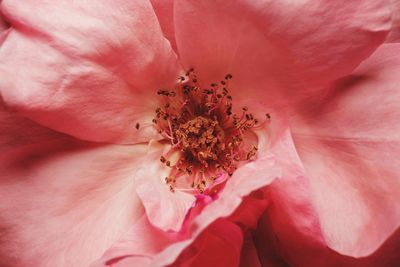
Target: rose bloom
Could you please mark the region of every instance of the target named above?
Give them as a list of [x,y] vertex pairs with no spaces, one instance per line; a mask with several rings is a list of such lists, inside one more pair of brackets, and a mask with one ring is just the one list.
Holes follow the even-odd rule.
[[342,1],[190,0],[146,0],[84,1],[6,0],[1,3],[0,26],[0,266],[219,266],[301,266],[400,266],[400,84],[399,5],[397,1],[365,0]]

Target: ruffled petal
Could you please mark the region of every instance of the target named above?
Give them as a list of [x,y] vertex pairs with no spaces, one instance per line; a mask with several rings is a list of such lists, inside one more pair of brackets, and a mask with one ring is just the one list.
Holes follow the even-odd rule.
[[191,238],[173,244],[156,256],[154,260],[154,265],[165,265],[172,264],[184,249],[194,242],[196,239],[207,227],[220,218],[225,218],[233,214],[236,209],[241,205],[242,199],[254,191],[269,184],[275,179],[280,177],[281,172],[280,168],[276,165],[274,155],[270,153],[269,146],[273,145],[268,138],[267,133],[265,129],[258,132],[259,142],[259,151],[258,158],[254,161],[247,164],[238,169],[227,182],[225,187],[217,199],[206,206],[201,212],[190,224],[190,230]]
[[244,240],[240,258],[240,267],[264,267],[261,264],[258,254],[257,250],[254,243],[253,238],[250,232],[247,232],[244,237]]
[[128,232],[124,233],[123,237],[116,243],[106,251],[102,257],[91,265],[92,267],[101,266],[124,266],[125,262],[129,267],[128,263],[136,263],[130,266],[155,266],[151,264],[152,256],[163,249],[177,238],[175,233],[168,233],[153,226],[149,221],[147,215],[144,215],[134,224]]
[[392,42],[399,43],[400,41],[400,1],[396,0],[391,0],[392,14],[392,26],[388,36],[386,40],[386,42]]
[[[10,26],[8,24],[5,20],[1,11],[1,5],[0,7],[0,34]],[[1,0],[0,3],[1,4]]]
[[264,212],[269,202],[267,198],[261,190],[258,190],[253,192],[248,196],[244,198],[241,205],[237,209],[229,218],[229,220],[243,226],[246,229],[255,229],[257,226],[259,218]]
[[294,140],[311,185],[313,202],[316,208],[324,238],[329,246],[343,254],[359,257],[371,254],[400,226],[400,150],[400,92],[399,88],[400,54],[400,46],[396,44],[386,44],[381,47],[351,75],[337,82],[328,95],[305,102],[303,106],[292,119],[292,124]]
[[237,225],[227,220],[219,219],[213,223],[204,231],[200,234],[193,244],[185,249],[174,263],[169,266],[172,267],[193,267],[212,266],[225,267],[238,266],[240,261],[241,250],[243,242],[243,234],[241,228]]
[[191,194],[179,191],[171,192],[169,187],[165,182],[165,177],[169,176],[170,169],[164,165],[160,163],[159,159],[163,154],[166,145],[161,145],[151,141],[149,152],[141,161],[142,165],[137,168],[135,175],[136,190],[144,206],[150,222],[155,226],[165,231],[169,230],[178,231],[180,230],[189,210],[195,202],[195,197]]
[[[282,169],[281,179],[277,179],[263,190],[269,203],[266,213],[259,221],[257,230],[254,236],[255,241],[263,266],[310,266],[308,262],[302,261],[306,252],[314,245],[325,247],[323,236],[320,228],[318,215],[315,210],[312,201],[310,184],[306,176],[292,139],[287,123],[271,151],[275,156]],[[276,121],[280,118],[276,116],[271,118]]]
[[[63,1],[3,1],[2,10],[12,26],[12,31],[1,46],[0,53],[0,92],[6,104],[16,109],[22,114],[44,125],[82,139],[97,141],[139,142],[148,140],[156,134],[150,123],[156,106],[154,98],[156,90],[175,81],[177,74],[176,57],[168,42],[163,36],[150,2],[146,1],[119,1],[96,1],[96,3]],[[135,130],[138,122],[139,130]]]
[[0,132],[0,174],[0,265],[5,267],[12,266],[87,266],[96,259],[130,227],[143,213],[139,200],[136,194],[132,177],[137,163],[146,150],[144,145],[129,146],[95,145],[74,140],[61,134],[55,133],[31,122],[2,110],[0,114],[1,127]]
[[151,0],[152,5],[159,21],[160,25],[164,35],[169,41],[171,45],[172,48],[176,51],[175,29],[173,17],[173,12],[174,0]]
[[149,218],[146,214],[132,226],[130,230],[125,233],[122,238],[106,251],[103,256],[92,264],[91,267],[96,267],[105,266],[112,267],[128,266],[132,263],[133,266],[141,266],[145,267],[150,266],[155,266],[153,260],[154,256],[172,243],[177,241],[179,238],[179,233],[168,231],[164,231],[152,225],[149,220]]
[[174,6],[174,23],[179,56],[184,67],[194,67],[201,81],[208,85],[212,81],[218,81],[228,73],[233,74],[232,86],[234,98],[253,97],[275,102],[279,104],[297,101],[299,97],[314,93],[325,85],[338,78],[349,73],[364,59],[369,56],[384,39],[390,27],[390,8],[385,1],[349,1],[333,2],[328,0],[320,1],[265,1],[261,0],[223,1],[189,1],[177,0]]
[[[111,255],[106,255],[99,261],[104,265],[105,262],[119,262],[119,259],[131,258],[130,261],[133,261],[135,257],[140,260],[145,256],[151,258],[150,266],[166,266],[174,263],[185,249],[191,246],[203,232],[207,230],[209,226],[221,218],[225,218],[232,216],[233,221],[239,223],[248,223],[250,228],[254,224],[253,217],[259,216],[263,208],[266,205],[262,199],[249,203],[245,202],[243,208],[239,208],[244,198],[248,201],[250,198],[246,198],[252,192],[269,184],[276,178],[280,177],[281,173],[280,169],[275,163],[275,155],[271,153],[271,149],[276,143],[270,137],[266,127],[257,131],[258,137],[259,153],[257,159],[239,168],[227,182],[225,187],[217,199],[210,203],[207,203],[198,213],[195,209],[202,206],[208,200],[204,199],[198,199],[195,206],[187,215],[185,225],[180,232],[176,232],[174,236],[169,236],[170,243],[160,250],[151,255],[139,252],[134,248],[127,246],[123,249],[119,249]],[[250,212],[250,218],[242,218],[246,212],[240,212],[246,207],[251,207],[254,212]],[[152,167],[147,163],[141,172],[152,174]],[[161,178],[156,176],[159,184],[154,186],[162,186],[168,190]],[[167,210],[158,208],[157,211],[161,217],[169,214],[161,211]],[[126,238],[130,240],[129,236],[136,236],[131,231]],[[249,196],[253,198],[258,194],[253,194]],[[158,163],[158,157],[153,160]],[[148,193],[145,197],[151,197]],[[152,221],[152,225],[158,222]],[[145,200],[143,200],[144,205],[146,206]],[[153,231],[146,231],[151,234]],[[193,212],[195,216],[189,214]],[[150,227],[149,223],[146,227]],[[152,213],[147,212],[148,215]]]
[[290,239],[282,236],[280,232],[275,232],[276,228],[271,225],[271,217],[266,213],[261,218],[259,222],[259,226],[254,234],[255,243],[262,266],[275,267],[303,266],[312,267],[326,266],[327,267],[350,266],[365,267],[391,267],[396,266],[400,260],[400,255],[397,253],[400,246],[400,229],[386,240],[384,244],[375,252],[371,255],[366,257],[358,258],[351,257],[340,254],[324,245],[310,242],[310,240],[301,235],[297,234]]
[[[182,252],[178,258],[173,263],[168,265],[169,267],[177,266],[181,267],[188,266],[237,266],[239,262],[243,238],[241,229],[236,225],[227,220],[221,219],[211,225],[199,235],[193,243],[182,242],[180,248]],[[164,246],[169,242],[178,241],[177,236],[173,233],[166,233],[155,228],[143,217],[129,233],[126,237],[106,252],[103,258],[91,265],[93,267],[107,266],[112,267],[135,266],[151,267],[152,266],[168,266],[153,261],[150,255]]]

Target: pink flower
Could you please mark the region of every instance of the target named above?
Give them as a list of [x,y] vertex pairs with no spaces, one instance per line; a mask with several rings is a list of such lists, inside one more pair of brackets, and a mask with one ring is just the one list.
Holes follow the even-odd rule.
[[[398,262],[400,211],[399,153],[400,125],[399,90],[400,50],[396,33],[398,22],[388,1],[264,1],[260,0],[220,1],[79,1],[26,1],[2,1],[1,12],[7,23],[0,22],[0,92],[2,100],[0,142],[0,266],[180,266],[394,266]],[[252,125],[245,140],[256,145],[257,154],[239,164],[230,178],[227,171],[220,173],[215,182],[208,182],[194,191],[164,180],[171,169],[159,161],[175,143],[156,142],[172,134],[165,123],[162,129],[152,123],[157,108],[165,106],[156,90],[176,87],[176,78],[191,67],[195,68],[200,88],[205,89],[230,73],[235,77],[228,82],[234,108],[248,107],[256,118],[268,112],[272,117],[260,126]],[[383,44],[391,27],[390,43]],[[250,151],[238,148],[238,154]],[[177,105],[172,99],[167,104]],[[194,77],[190,75],[192,89]]]

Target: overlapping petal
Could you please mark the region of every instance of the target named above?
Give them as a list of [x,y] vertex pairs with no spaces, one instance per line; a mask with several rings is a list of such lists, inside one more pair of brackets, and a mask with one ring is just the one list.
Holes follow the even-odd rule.
[[254,243],[252,235],[248,232],[244,237],[243,245],[240,258],[240,266],[243,267],[247,267],[245,266],[252,267],[262,267],[258,254],[257,250]]
[[73,140],[67,136],[52,131],[1,109],[0,114],[0,146],[2,151],[0,158],[0,266],[87,266],[96,259],[132,225],[143,213],[143,209],[136,194],[132,174],[140,157],[146,150],[144,145],[128,146],[104,145],[95,145]]
[[136,168],[135,177],[136,190],[144,206],[149,220],[153,225],[165,231],[171,230],[176,231],[180,230],[189,210],[195,204],[195,197],[192,195],[178,190],[175,192],[171,192],[169,187],[165,182],[165,177],[168,177],[170,169],[164,165],[160,163],[159,159],[162,155],[166,146],[159,144],[156,142],[150,142],[148,154],[141,160],[142,164]]
[[[8,28],[8,25],[4,18],[2,13],[0,8],[0,33],[1,33]],[[0,3],[1,5],[1,0]]]
[[[163,36],[156,16],[149,1],[103,1],[74,3],[70,1],[23,1],[3,1],[2,10],[13,29],[0,48],[0,60],[2,64],[0,71],[0,92],[6,104],[26,116],[55,129],[83,139],[98,141],[141,142],[154,136],[154,130],[149,126],[156,104],[152,97],[158,88],[173,82],[177,74],[176,57],[167,41]],[[137,123],[142,124],[138,132],[135,128]]]
[[344,254],[360,257],[373,253],[400,225],[400,208],[399,204],[400,188],[400,162],[397,156],[400,152],[400,130],[399,126],[400,110],[399,72],[400,68],[400,47],[396,44],[385,44],[369,59],[360,66],[354,73],[335,84],[328,95],[308,101],[298,112],[292,123],[294,139],[312,189],[311,197],[316,208],[324,238],[330,247]]
[[244,90],[247,96],[260,97],[268,101],[280,104],[294,102],[300,97],[314,93],[333,80],[349,73],[364,59],[369,56],[384,39],[390,27],[390,9],[386,1],[299,1],[269,1],[265,0],[237,1],[178,1],[174,4],[174,19],[178,53],[185,67],[195,67],[204,83],[220,80],[227,73],[233,74],[232,87],[235,87],[234,98],[239,99]]
[[210,225],[206,230],[202,232],[191,246],[185,249],[174,263],[169,266],[172,267],[190,267],[213,266],[227,267],[238,266],[240,262],[240,254],[243,242],[243,233],[239,226],[229,221],[230,220],[219,219]]
[[399,43],[400,41],[400,1],[396,0],[391,0],[392,16],[392,26],[388,36],[386,42],[394,42]]
[[173,17],[174,7],[174,0],[151,0],[153,7],[158,19],[162,30],[164,35],[169,41],[171,45],[172,48],[176,51],[177,47],[176,46],[175,33],[175,29]]
[[172,242],[177,240],[178,236],[175,232],[167,232],[154,227],[149,221],[147,215],[144,215],[127,231],[119,241],[106,251],[102,258],[93,263],[91,266],[95,267],[100,266],[124,266],[124,264],[129,265],[146,267],[151,266],[153,255],[162,250]]
[[[397,243],[400,220],[399,160],[392,156],[400,153],[399,134],[400,103],[397,74],[400,70],[399,46],[385,45],[348,77],[337,82],[326,95],[316,93],[337,78],[349,73],[384,40],[390,24],[386,1],[301,1],[175,1],[125,1],[76,4],[70,1],[49,2],[32,0],[24,2],[6,1],[1,8],[13,27],[0,47],[0,94],[7,107],[41,124],[82,139],[97,141],[138,142],[151,140],[155,133],[150,123],[156,104],[153,97],[157,88],[171,84],[178,71],[174,50],[178,51],[185,67],[195,67],[202,85],[223,78],[228,71],[235,76],[231,84],[234,96],[242,104],[257,99],[263,108],[298,103],[296,114],[291,119],[295,148],[288,128],[274,125],[268,131],[258,130],[259,154],[257,160],[241,166],[227,182],[220,195],[201,210],[190,210],[196,200],[193,196],[179,191],[172,193],[164,183],[164,167],[158,161],[161,151],[149,151],[143,146],[94,145],[72,139],[2,109],[0,119],[5,127],[0,130],[0,145],[4,152],[0,157],[0,234],[0,265],[8,266],[33,264],[42,266],[87,265],[95,259],[126,230],[131,229],[96,264],[100,266],[204,266],[204,254],[218,266],[249,265],[286,266],[280,255],[292,264],[321,265],[321,258],[310,260],[310,253],[298,253],[308,249],[334,259],[331,264],[357,262],[336,252],[357,257],[369,255],[377,250],[391,234]],[[267,255],[258,259],[256,246],[261,240],[245,234],[243,249],[243,228],[255,228],[257,220],[267,204],[271,204],[261,222],[271,231],[266,235],[274,240]],[[249,204],[246,200],[251,192],[263,195]],[[262,193],[254,191],[270,184]],[[389,40],[397,33],[393,27]],[[360,266],[370,266],[366,259]],[[304,103],[298,100],[311,95]],[[21,198],[20,194],[34,197]],[[239,262],[240,248],[243,258]],[[243,92],[249,95],[244,101]]]
[[[241,213],[234,213],[242,203],[243,198],[252,192],[269,184],[276,178],[280,177],[281,173],[281,169],[276,163],[275,155],[272,153],[270,148],[276,144],[269,137],[267,127],[258,130],[258,138],[259,152],[258,157],[255,161],[248,163],[237,170],[227,182],[223,190],[216,200],[206,204],[203,209],[199,211],[197,216],[188,216],[186,224],[181,230],[173,235],[168,237],[170,243],[152,255],[144,253],[130,246],[127,247],[124,240],[131,240],[131,236],[137,236],[134,231],[126,234],[122,240],[111,249],[114,253],[106,253],[99,262],[104,265],[108,262],[119,262],[120,259],[128,260],[132,262],[135,260],[143,260],[143,256],[149,258],[148,266],[166,266],[174,263],[181,255],[184,250],[192,246],[192,244],[198,240],[198,237],[220,218],[226,218],[234,214],[233,221],[244,222],[250,218],[241,218]],[[149,223],[145,225],[150,236],[155,230],[151,230],[154,226]],[[264,202],[254,206],[255,213],[260,214],[258,206],[265,206]],[[201,200],[198,200],[197,206],[201,207]],[[163,197],[158,201],[166,201]],[[191,212],[197,212],[192,209]],[[163,216],[168,215],[166,212]],[[146,202],[145,198],[142,202]],[[249,222],[250,226],[253,223]],[[148,236],[145,238],[152,238]],[[151,213],[146,214],[151,215]]]
[[[276,180],[264,189],[267,198],[270,202],[266,213],[261,219],[258,226],[262,229],[257,231],[255,238],[255,242],[261,251],[268,251],[261,259],[263,264],[274,266],[285,266],[285,264],[294,265],[299,264],[294,260],[302,259],[305,250],[309,249],[305,245],[309,245],[325,246],[325,244],[319,223],[319,218],[316,212],[310,197],[311,191],[309,181],[305,175],[303,167],[298,155],[288,128],[286,128],[277,141],[271,152],[276,155],[277,161],[282,167],[282,178]],[[300,262],[308,267],[309,262]]]

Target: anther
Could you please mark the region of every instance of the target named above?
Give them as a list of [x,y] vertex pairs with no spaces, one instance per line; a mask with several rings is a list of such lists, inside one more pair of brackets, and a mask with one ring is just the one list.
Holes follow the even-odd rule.
[[138,131],[140,127],[140,124],[138,123],[136,123],[135,127]]
[[[166,102],[163,106],[156,109],[156,116],[153,120],[153,125],[163,138],[172,145],[172,152],[179,152],[180,157],[174,165],[162,155],[159,160],[170,168],[173,175],[164,179],[170,187],[171,193],[175,190],[173,186],[179,177],[183,176],[192,178],[188,185],[199,193],[205,193],[222,172],[232,176],[237,167],[238,162],[244,160],[250,160],[257,154],[257,147],[253,146],[249,151],[244,151],[242,146],[244,133],[252,128],[258,122],[251,113],[247,113],[248,107],[242,107],[243,113],[239,116],[233,113],[232,97],[229,93],[227,80],[233,79],[231,74],[226,74],[224,79],[217,83],[211,83],[209,88],[202,88],[194,85],[198,80],[192,67],[185,75],[178,78],[177,91],[160,90],[156,92],[162,96],[166,96]],[[180,95],[182,99],[170,99]],[[139,130],[140,125],[136,125]]]
[[227,74],[225,77],[226,80],[228,80],[232,79],[233,76],[231,74]]

